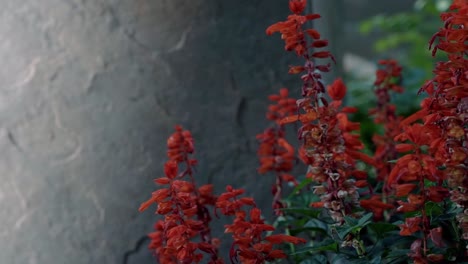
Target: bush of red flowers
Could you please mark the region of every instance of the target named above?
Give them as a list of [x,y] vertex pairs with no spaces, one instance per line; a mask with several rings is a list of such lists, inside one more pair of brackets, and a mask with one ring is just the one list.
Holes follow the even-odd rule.
[[[160,188],[153,192],[150,199],[141,205],[140,211],[147,210],[153,203],[157,205],[156,213],[162,216],[149,236],[151,240],[150,249],[160,263],[261,263],[283,261],[298,263],[460,263],[468,261],[468,139],[468,0],[454,0],[448,11],[441,14],[442,27],[428,43],[433,55],[439,52],[447,53],[446,60],[438,62],[434,69],[434,78],[424,83],[418,93],[425,93],[420,110],[408,117],[397,116],[396,105],[391,104],[391,93],[402,93],[402,67],[394,60],[380,60],[373,89],[377,104],[369,111],[369,115],[383,132],[373,136],[373,153],[366,152],[359,133],[360,124],[350,120],[350,115],[356,112],[355,108],[342,105],[347,89],[341,78],[326,86],[322,80],[322,73],[330,71],[332,64],[318,64],[316,59],[328,59],[334,61],[333,55],[325,50],[328,45],[317,30],[306,28],[307,22],[321,17],[317,14],[304,14],[306,0],[289,0],[290,14],[285,21],[276,23],[267,28],[266,34],[280,33],[287,51],[292,51],[304,61],[303,65],[290,66],[289,74],[300,74],[302,99],[290,99],[288,89],[284,88],[269,97],[271,103],[265,116],[273,124],[257,137],[259,142],[258,155],[260,162],[259,173],[275,175],[276,181],[272,189],[272,204],[276,217],[272,224],[267,223],[252,198],[244,196],[244,191],[228,185],[223,193],[216,195],[212,185],[197,186],[193,168],[198,162],[193,156],[194,143],[190,132],[178,126],[167,142],[168,159],[164,168],[165,176],[154,180]],[[225,232],[233,235],[229,256],[220,256],[218,248],[221,242],[211,234],[210,223],[220,215],[231,217],[233,222],[225,226]],[[301,143],[298,149],[287,141],[285,126],[293,123],[298,125],[298,137]],[[295,176],[291,173],[298,159],[308,168],[304,174]]]

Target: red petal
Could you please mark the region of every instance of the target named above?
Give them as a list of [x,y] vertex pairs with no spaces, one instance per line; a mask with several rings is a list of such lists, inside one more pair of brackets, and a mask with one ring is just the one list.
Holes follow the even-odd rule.
[[434,244],[435,245],[440,248],[444,247],[444,243],[442,239],[442,229],[441,227],[437,227],[430,230],[430,237]]
[[307,242],[305,239],[282,234],[279,234],[275,235],[271,235],[265,238],[268,241],[274,244],[289,243],[297,244],[300,243],[305,243]]
[[313,29],[308,29],[304,31],[306,32],[306,33],[314,39],[320,39],[321,35],[320,34],[317,30]]
[[332,84],[327,87],[327,92],[333,100],[341,100],[345,95],[347,90],[345,85],[341,78],[337,78]]
[[304,11],[306,4],[306,0],[290,0],[289,3],[289,8],[293,13],[298,14],[302,13]]
[[395,146],[396,151],[402,153],[402,152],[406,152],[410,151],[414,149],[414,145],[410,144],[399,144]]
[[405,196],[407,195],[417,187],[417,185],[415,184],[401,184],[396,186],[396,194],[394,194],[398,197]]
[[322,16],[319,14],[309,14],[305,16],[307,19],[308,20],[312,20],[320,18]]
[[170,179],[166,177],[162,177],[164,178],[159,178],[154,180],[155,183],[162,185],[168,184],[170,183]]
[[421,119],[428,114],[427,110],[426,109],[422,109],[417,112],[413,114],[405,119],[400,123],[400,127],[406,126],[420,119]]

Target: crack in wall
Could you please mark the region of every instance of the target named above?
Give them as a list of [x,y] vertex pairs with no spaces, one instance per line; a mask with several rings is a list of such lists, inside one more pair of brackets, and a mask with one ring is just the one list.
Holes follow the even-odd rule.
[[23,151],[18,142],[16,138],[13,133],[9,130],[7,130],[7,137],[10,143],[21,153],[23,153]]
[[130,264],[130,262],[131,256],[135,255],[139,253],[144,243],[149,240],[149,237],[147,235],[143,235],[145,236],[140,237],[135,244],[134,248],[131,249],[125,252],[123,256],[123,264]]
[[248,152],[252,152],[252,148],[250,145],[249,137],[247,131],[247,129],[244,122],[248,105],[248,101],[246,96],[240,95],[240,91],[234,76],[231,72],[230,77],[231,87],[233,91],[239,95],[239,99],[236,105],[236,107],[234,119],[238,131],[238,135],[237,136],[243,139],[245,145],[244,145],[246,149]]

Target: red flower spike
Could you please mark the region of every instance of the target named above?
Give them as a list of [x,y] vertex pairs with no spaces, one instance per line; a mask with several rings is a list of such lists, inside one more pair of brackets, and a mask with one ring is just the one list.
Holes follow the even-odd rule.
[[[206,252],[210,263],[222,264],[222,260],[218,256],[218,247],[211,235],[209,224],[211,217],[205,205],[214,205],[216,198],[212,193],[212,186],[207,185],[197,188],[193,177],[193,167],[198,162],[190,157],[194,150],[193,138],[190,132],[177,125],[175,132],[169,138],[167,142],[169,160],[164,164],[164,170],[166,177],[155,179],[155,183],[169,187],[154,191],[151,198],[140,206],[140,211],[145,210],[154,203],[158,204],[156,213],[164,216],[164,220],[158,222],[155,226],[156,232],[150,233],[151,242],[149,247],[155,254],[160,263],[199,263],[205,257],[200,251]],[[179,173],[179,165],[183,165],[184,170]]]
[[[273,244],[290,243],[295,243],[304,242],[304,239],[283,235],[276,235],[264,236],[265,232],[276,230],[273,226],[265,224],[262,218],[260,209],[254,207],[250,211],[249,215],[251,219],[247,219],[247,212],[241,208],[247,204],[239,204],[238,202],[245,198],[252,199],[245,197],[237,200],[237,196],[241,193],[228,185],[227,192],[219,197],[217,203],[217,209],[221,209],[224,215],[235,215],[232,225],[225,225],[225,233],[231,233],[234,241],[231,248],[230,253],[231,261],[238,259],[243,263],[262,263],[275,260],[277,258],[283,258],[287,255],[281,250],[273,249]],[[226,210],[226,208],[231,208],[231,210]]]

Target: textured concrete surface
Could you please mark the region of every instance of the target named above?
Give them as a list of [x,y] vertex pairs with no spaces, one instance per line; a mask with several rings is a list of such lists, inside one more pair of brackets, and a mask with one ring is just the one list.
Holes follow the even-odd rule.
[[293,78],[286,75],[287,65],[294,63],[294,56],[285,56],[279,37],[267,38],[263,32],[269,24],[285,17],[287,13],[286,1],[252,0],[221,1],[217,0],[0,0],[0,148],[2,152],[0,156],[0,264],[155,263],[146,249],[148,241],[143,238],[151,230],[155,217],[150,211],[140,214],[137,210],[139,203],[146,199],[154,188],[152,180],[160,175],[165,158],[165,140],[178,122],[193,131],[200,164],[197,175],[200,183],[214,183],[221,190],[227,182],[246,189],[258,199],[259,206],[270,207],[269,178],[256,176],[255,136],[267,124],[263,117],[266,104],[265,96],[290,83]]
[[[154,188],[152,179],[160,175],[165,158],[165,141],[176,123],[180,123],[194,132],[200,163],[198,169],[199,183],[214,182],[218,187],[230,182],[254,192],[265,180],[256,180],[255,136],[266,124],[263,118],[266,95],[282,86],[288,63],[278,38],[267,38],[263,31],[270,23],[287,15],[284,3],[267,1],[172,0],[96,0],[2,0],[0,11],[0,56],[3,66],[0,70],[0,177],[2,183],[0,187],[0,264],[104,263],[154,263],[146,248],[147,241],[141,239],[151,228],[155,218],[150,211],[140,214],[137,210],[139,203],[146,199]],[[269,205],[267,193],[256,195],[260,204]]]

